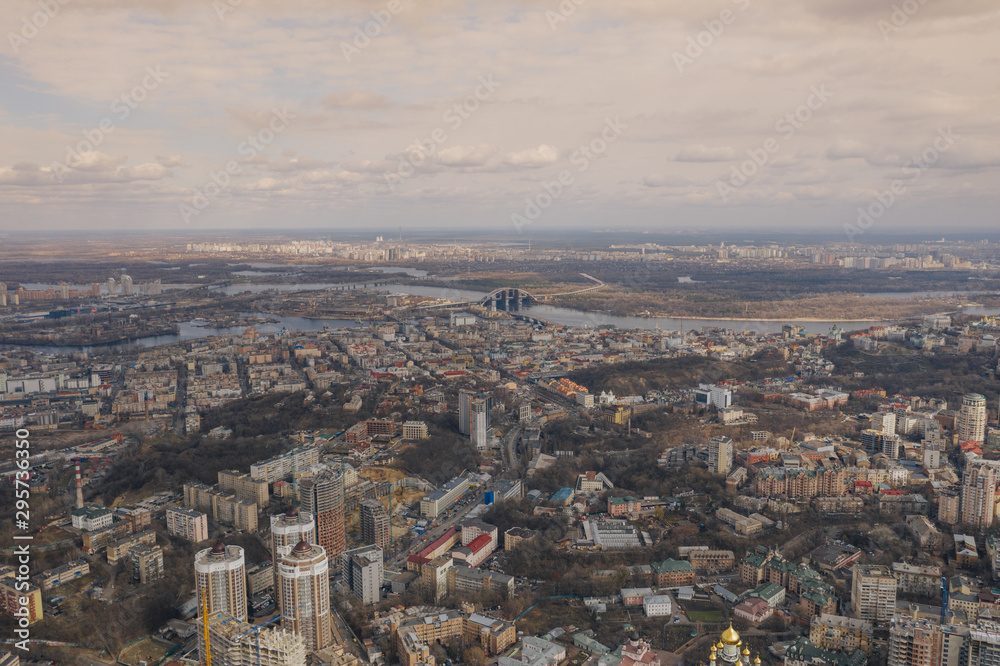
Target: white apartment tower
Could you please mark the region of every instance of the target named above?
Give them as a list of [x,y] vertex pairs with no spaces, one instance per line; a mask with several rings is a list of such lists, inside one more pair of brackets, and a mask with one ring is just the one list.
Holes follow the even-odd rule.
[[227,613],[242,621],[247,620],[247,601],[244,551],[241,547],[233,545],[226,546],[222,541],[217,541],[212,548],[202,550],[195,555],[196,589],[199,607],[203,599],[207,604],[207,609],[210,614],[220,612]]

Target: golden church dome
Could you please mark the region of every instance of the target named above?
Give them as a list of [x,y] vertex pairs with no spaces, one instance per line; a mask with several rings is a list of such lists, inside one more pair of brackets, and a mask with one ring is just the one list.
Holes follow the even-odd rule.
[[721,635],[721,642],[726,645],[738,645],[741,641],[740,635],[733,627],[731,622],[730,625]]

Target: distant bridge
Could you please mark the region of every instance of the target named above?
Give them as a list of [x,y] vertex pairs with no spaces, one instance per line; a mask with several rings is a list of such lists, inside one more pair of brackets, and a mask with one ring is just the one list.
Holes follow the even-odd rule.
[[520,310],[522,306],[537,304],[540,300],[528,292],[522,289],[515,287],[505,287],[493,291],[483,298],[478,301],[480,305],[494,311],[516,311]]
[[[520,287],[504,287],[495,289],[486,295],[475,300],[467,299],[444,300],[434,304],[418,304],[399,309],[400,311],[415,310],[450,309],[478,305],[491,311],[518,312],[524,307],[548,301],[557,297],[585,293],[603,288],[606,284],[594,277],[581,272],[582,276],[596,283],[590,286],[570,291],[536,296]],[[520,316],[525,319],[533,319],[524,315]],[[546,321],[538,319],[539,324]]]

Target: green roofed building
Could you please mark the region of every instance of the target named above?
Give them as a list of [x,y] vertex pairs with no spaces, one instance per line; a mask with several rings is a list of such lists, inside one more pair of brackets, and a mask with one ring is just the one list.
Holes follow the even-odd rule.
[[695,569],[689,562],[681,560],[674,560],[669,558],[661,562],[651,564],[652,568],[657,577],[657,584],[661,587],[678,587],[686,585],[693,585],[695,580]]

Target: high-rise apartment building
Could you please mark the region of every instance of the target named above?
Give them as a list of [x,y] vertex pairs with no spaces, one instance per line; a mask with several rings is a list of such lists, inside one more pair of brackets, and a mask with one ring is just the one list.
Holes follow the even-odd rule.
[[316,523],[317,543],[322,546],[330,558],[337,558],[346,548],[344,509],[344,496],[345,480],[341,470],[327,469],[314,476],[301,479],[298,484],[299,500],[299,510],[313,515]]
[[290,508],[283,514],[272,515],[270,519],[271,531],[271,548],[272,556],[276,559],[278,555],[278,548],[285,546],[293,547],[301,541],[311,544],[318,544],[315,520],[311,513],[301,512],[294,508]]
[[476,397],[476,392],[468,389],[460,389],[458,394],[459,410],[459,430],[462,435],[471,435],[470,411],[471,407],[471,401]]
[[195,557],[196,586],[197,598],[200,606],[203,599],[207,602],[207,609],[209,613],[225,612],[244,622],[247,618],[246,577],[244,552],[241,547],[233,545],[226,546],[222,541],[217,541],[213,547],[198,552]]
[[986,464],[970,464],[966,469],[963,475],[961,490],[960,523],[980,532],[986,530],[993,525],[997,476],[994,468]]
[[329,569],[327,556],[322,546],[301,541],[293,547],[285,546],[280,547],[277,555],[276,566],[278,577],[278,594],[280,606],[283,610],[282,627],[303,637],[307,651],[321,650],[332,644]]
[[360,529],[362,543],[374,545],[384,550],[388,548],[390,543],[390,518],[380,500],[367,499],[360,502]]
[[[317,535],[315,521],[311,514],[299,511],[291,507],[285,514],[271,515],[271,551],[273,560],[276,564],[282,548],[291,548],[303,541],[309,544],[317,544]],[[273,569],[276,586],[278,583],[278,570],[276,565]],[[277,600],[277,609],[282,611],[280,596]]]
[[970,627],[957,623],[941,623],[940,618],[925,614],[911,614],[900,612],[895,617],[889,628],[889,645],[887,666],[968,666],[967,657]]
[[863,565],[857,564],[853,568],[851,607],[853,613],[862,619],[877,622],[887,621],[893,617],[895,609],[897,582],[888,566],[882,565]]
[[938,521],[950,525],[958,525],[961,515],[960,509],[961,501],[961,494],[954,490],[948,489],[944,489],[939,493],[938,516]]
[[360,599],[365,604],[377,603],[380,599],[382,585],[384,581],[384,572],[383,553],[382,549],[376,546],[366,546],[343,553],[342,560],[342,572],[344,580],[356,598]]
[[163,577],[164,569],[163,551],[159,545],[138,544],[130,549],[128,553],[132,568],[133,580],[142,584],[153,582]]
[[473,445],[479,451],[485,451],[489,444],[489,424],[488,401],[482,398],[476,398],[471,400],[469,409],[470,431],[470,439]]
[[986,399],[983,395],[976,393],[964,395],[962,405],[956,420],[956,426],[959,442],[974,441],[981,443],[985,443],[987,414]]
[[708,465],[710,473],[727,475],[731,470],[733,463],[733,448],[731,439],[723,436],[718,436],[713,438],[709,441],[708,448]]
[[196,510],[178,506],[171,506],[166,509],[165,514],[168,533],[185,539],[194,543],[198,543],[208,539],[208,531],[207,514]]

